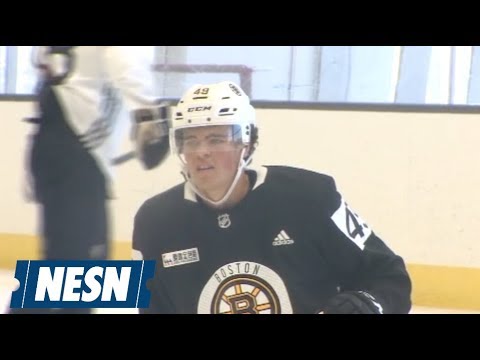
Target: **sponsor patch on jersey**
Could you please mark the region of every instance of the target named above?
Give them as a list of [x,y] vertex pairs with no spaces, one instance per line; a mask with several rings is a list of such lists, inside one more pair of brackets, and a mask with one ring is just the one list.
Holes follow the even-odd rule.
[[339,207],[331,217],[331,218],[338,228],[353,242],[361,249],[363,250],[365,245],[364,244],[372,232],[371,230],[361,217],[354,212],[342,198]]
[[164,268],[188,264],[191,263],[200,261],[199,255],[198,248],[193,248],[189,249],[183,250],[162,254],[162,260]]

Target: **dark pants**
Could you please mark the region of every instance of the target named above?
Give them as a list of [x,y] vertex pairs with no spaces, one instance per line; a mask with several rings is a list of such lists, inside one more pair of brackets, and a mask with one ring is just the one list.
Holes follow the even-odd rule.
[[[109,257],[108,226],[106,203],[106,189],[105,178],[91,154],[84,147],[66,122],[61,108],[52,90],[43,99],[43,113],[37,133],[33,135],[30,156],[30,164],[36,198],[42,207],[42,258],[46,260],[83,260],[94,259],[103,260]],[[90,313],[91,309],[63,309],[50,312],[61,313]],[[22,310],[17,312],[32,313],[49,313],[50,311],[39,309]],[[13,308],[11,313],[17,313]]]

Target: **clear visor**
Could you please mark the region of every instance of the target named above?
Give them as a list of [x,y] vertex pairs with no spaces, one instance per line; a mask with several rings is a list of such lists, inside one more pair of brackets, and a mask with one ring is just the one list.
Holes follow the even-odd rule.
[[213,126],[208,126],[174,129],[172,135],[172,149],[177,156],[185,163],[186,159],[189,155],[197,155],[201,153],[213,153],[233,151],[243,145],[241,127],[238,125],[217,125]]

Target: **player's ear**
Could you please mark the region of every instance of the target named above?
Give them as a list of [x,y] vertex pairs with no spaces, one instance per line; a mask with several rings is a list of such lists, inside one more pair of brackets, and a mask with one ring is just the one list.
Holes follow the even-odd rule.
[[243,160],[247,160],[251,154],[253,150],[252,146],[253,145],[249,144],[245,146],[245,152],[243,158]]

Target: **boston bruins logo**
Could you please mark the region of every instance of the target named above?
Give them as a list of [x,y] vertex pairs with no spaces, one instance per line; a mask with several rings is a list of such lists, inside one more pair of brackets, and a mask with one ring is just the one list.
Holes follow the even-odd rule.
[[281,314],[280,302],[272,287],[262,279],[250,277],[241,276],[228,279],[220,285],[213,299],[211,313],[216,314]]
[[271,269],[263,265],[254,262],[244,261],[239,261],[222,266],[215,271],[203,289],[199,299],[198,308],[198,313],[203,314],[283,314],[292,313],[292,309],[287,290],[282,279]]

